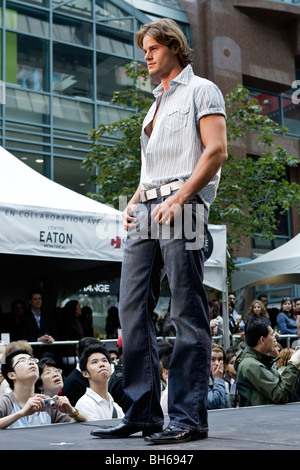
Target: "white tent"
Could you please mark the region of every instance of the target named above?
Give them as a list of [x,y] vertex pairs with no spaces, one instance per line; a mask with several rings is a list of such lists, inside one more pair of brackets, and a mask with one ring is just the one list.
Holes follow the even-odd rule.
[[[126,233],[123,229],[121,212],[68,189],[54,182],[35,171],[0,146],[0,303],[7,297],[11,300],[17,297],[26,295],[31,286],[41,284],[50,292],[55,307],[57,299],[88,285],[119,276]],[[222,297],[227,299],[226,267],[226,226],[209,225],[209,234],[205,254],[204,284],[222,292]]]
[[300,233],[297,236],[281,246],[267,253],[262,255],[255,259],[246,263],[238,264],[232,275],[232,289],[235,291],[246,286],[250,286],[268,283],[289,283],[300,284]]
[[25,296],[32,286],[42,285],[51,291],[54,305],[58,298],[91,283],[119,276],[122,257],[122,245],[125,235],[120,212],[114,209],[68,189],[54,182],[35,171],[0,146],[0,300],[3,304],[6,296],[12,299]]

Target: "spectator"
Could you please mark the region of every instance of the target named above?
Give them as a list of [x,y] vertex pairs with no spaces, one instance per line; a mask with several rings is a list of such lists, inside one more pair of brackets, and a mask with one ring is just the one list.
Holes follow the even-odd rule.
[[165,389],[163,390],[162,391],[160,403],[164,414],[168,414],[168,376],[169,366],[171,358],[172,352],[167,352],[169,353],[164,354],[161,359],[162,369],[162,379],[165,381],[166,385]]
[[268,312],[267,311],[263,303],[259,300],[253,300],[250,306],[246,315],[245,320],[246,321],[250,320],[253,316],[259,316],[267,318],[269,318]]
[[22,300],[18,300],[14,300],[11,304],[10,308],[10,312],[6,313],[4,316],[5,320],[5,324],[4,329],[5,327],[6,332],[10,334],[10,341],[16,341],[26,336],[23,330],[21,321],[25,312],[25,304]]
[[298,328],[296,323],[296,319],[293,313],[293,306],[292,302],[290,298],[287,297],[282,299],[280,312],[277,317],[277,324],[280,331],[280,334],[285,335],[289,334],[294,335],[298,335]]
[[273,366],[274,360],[272,354],[276,340],[269,320],[262,317],[254,317],[246,323],[245,334],[246,348],[238,352],[234,367],[237,371],[237,385],[239,397],[239,404],[241,407],[271,404],[279,404],[286,403],[292,400],[296,393],[299,377],[300,351],[296,351],[292,356],[281,376]]
[[4,394],[9,393],[11,390],[7,381],[4,377],[1,371],[2,362],[3,362],[5,355],[5,344],[0,343],[0,396]]
[[121,328],[120,323],[118,311],[118,307],[112,306],[108,309],[108,314],[106,320],[106,327],[105,325],[106,331],[107,339],[111,339],[118,338],[118,330]]
[[87,417],[89,421],[101,419],[123,418],[124,414],[120,406],[116,404],[108,391],[108,381],[111,375],[111,360],[110,355],[106,348],[99,344],[100,345],[94,345],[84,350],[80,358],[80,366],[83,376],[88,379],[89,385],[85,393],[78,401],[76,405]]
[[94,335],[93,323],[92,310],[90,306],[83,306],[81,309],[81,317],[80,317],[82,325],[84,336],[85,337],[93,337]]
[[238,407],[238,394],[236,384],[237,373],[234,367],[234,363],[236,358],[236,352],[227,352],[226,356],[225,369],[225,374],[224,378],[225,382],[227,382],[229,390],[229,398],[231,406],[235,408]]
[[44,409],[43,407],[46,396],[42,394],[35,394],[34,391],[35,384],[39,376],[39,372],[37,364],[38,360],[32,357],[27,349],[21,349],[13,351],[5,357],[5,361],[2,365],[2,371],[12,390],[9,394],[2,395],[0,398],[0,429],[24,427],[62,422],[81,421],[87,420],[79,411],[73,408],[66,397],[55,397],[56,402],[54,408]]
[[209,301],[209,310],[210,326],[211,334],[212,336],[216,336],[223,335],[223,319],[219,312],[218,304],[217,303],[213,301]]
[[52,397],[59,395],[62,389],[63,385],[62,370],[57,367],[55,362],[50,358],[46,357],[39,361],[39,371],[40,375],[35,387],[37,393],[41,393],[47,396]]
[[299,315],[300,317],[300,298],[296,298],[295,300],[294,298],[294,303],[295,305],[294,310],[294,314],[297,319]]
[[80,368],[79,359],[85,348],[95,344],[97,346],[100,342],[96,338],[90,337],[80,339],[76,347],[77,363],[76,368],[64,379],[64,383],[62,391],[62,395],[67,396],[71,404],[74,406],[81,396],[85,393],[86,389],[89,385],[88,380],[82,374]]
[[18,339],[25,339],[30,342],[34,342],[53,343],[56,334],[54,326],[51,317],[43,311],[42,306],[43,301],[41,292],[37,290],[33,290],[28,294],[29,309],[20,318],[19,325],[23,335],[24,336]]
[[62,309],[62,313],[61,317],[62,321],[61,330],[61,340],[81,340],[84,336],[84,331],[82,326],[80,317],[81,317],[82,312],[80,304],[77,300],[69,300]]
[[226,353],[223,347],[219,344],[214,343],[212,344],[211,363],[211,371],[209,387],[208,395],[207,400],[207,409],[218,409],[229,408],[230,404],[227,393],[226,388],[224,377],[224,365],[226,361]]
[[241,317],[241,316],[236,309],[236,296],[233,292],[229,292],[228,295],[228,300],[233,303],[233,309],[232,314],[231,314],[235,322],[238,326],[238,330],[241,331],[244,329],[245,325],[243,320]]
[[294,354],[295,350],[291,348],[283,348],[279,353],[279,357],[277,362],[276,363],[276,367],[279,373],[281,374],[287,365],[289,360],[290,360],[292,355]]
[[279,309],[275,307],[271,308],[268,307],[268,297],[266,293],[260,293],[259,295],[258,293],[257,299],[261,301],[264,305],[268,313],[272,328],[275,328],[277,323],[277,318],[279,311]]

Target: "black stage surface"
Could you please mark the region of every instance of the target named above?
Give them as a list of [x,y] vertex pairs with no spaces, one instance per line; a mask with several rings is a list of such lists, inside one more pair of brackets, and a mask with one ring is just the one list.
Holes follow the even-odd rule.
[[[168,445],[150,445],[146,443],[140,432],[128,438],[118,439],[99,439],[90,435],[91,429],[100,425],[114,425],[121,420],[95,421],[86,423],[56,424],[22,429],[0,430],[0,450],[61,450],[102,451],[97,453],[97,459],[99,463],[118,465],[128,465],[134,468],[141,468],[148,464],[178,464],[171,460],[176,455],[187,459],[186,464],[190,464],[189,459],[193,458],[195,462],[201,453],[196,451],[231,450],[300,450],[300,445],[300,403],[254,407],[235,409],[217,410],[209,411],[209,436],[207,440]],[[139,462],[130,459],[139,457]],[[169,456],[169,461],[163,460]],[[155,461],[160,457],[162,461]],[[87,460],[86,464],[92,463]]]

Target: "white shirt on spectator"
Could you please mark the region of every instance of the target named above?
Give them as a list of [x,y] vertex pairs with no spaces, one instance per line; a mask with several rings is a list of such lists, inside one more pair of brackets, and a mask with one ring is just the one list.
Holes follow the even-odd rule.
[[117,418],[123,418],[124,413],[121,407],[116,403],[114,401],[112,397],[108,392],[108,401],[103,398],[97,393],[91,389],[92,388],[87,387],[85,394],[78,400],[75,406],[79,411],[87,417],[89,421],[103,419],[111,419],[113,416],[113,409],[115,408],[117,412]]

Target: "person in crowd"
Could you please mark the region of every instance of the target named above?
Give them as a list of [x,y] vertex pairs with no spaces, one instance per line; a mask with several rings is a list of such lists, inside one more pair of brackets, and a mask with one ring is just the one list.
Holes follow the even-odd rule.
[[[116,403],[121,407],[124,413],[129,409],[132,403],[130,399],[125,395],[123,388],[123,375],[122,360],[122,356],[120,353],[121,348],[119,348],[118,351],[119,358],[116,364],[114,364],[114,369],[108,383],[108,391],[111,395]],[[118,341],[120,345],[121,341]],[[121,336],[119,339],[120,340]]]
[[295,351],[294,349],[290,348],[283,348],[280,352],[279,350],[279,355],[278,359],[276,363],[276,367],[279,373],[281,374],[284,370]]
[[171,360],[172,352],[168,352],[164,354],[163,355],[161,359],[162,369],[162,379],[165,383],[166,385],[164,389],[162,390],[160,403],[164,414],[168,414],[168,375],[170,362]]
[[99,340],[93,337],[87,337],[79,340],[76,346],[77,363],[75,368],[64,378],[64,383],[62,391],[62,395],[67,396],[71,404],[74,406],[82,395],[85,393],[86,389],[89,385],[88,380],[82,374],[80,368],[80,359],[82,352],[83,354],[84,349],[92,345],[97,345],[100,343]]
[[84,336],[85,337],[93,337],[94,335],[93,322],[93,312],[91,307],[87,305],[86,305],[81,308],[81,317],[80,317],[82,325]]
[[54,360],[46,356],[46,357],[41,359],[38,364],[39,368],[39,378],[35,385],[36,392],[51,397],[61,394],[62,389],[63,385],[62,369],[58,368]]
[[17,349],[8,354],[5,358],[5,362],[2,365],[2,373],[13,391],[0,397],[0,429],[15,428],[66,422],[86,421],[86,417],[78,410],[71,405],[67,397],[59,396],[55,396],[55,406],[50,408],[45,408],[45,403],[46,396],[42,394],[35,394],[35,384],[39,377],[38,360],[30,355],[28,349]]
[[28,294],[29,309],[21,316],[19,324],[23,337],[18,339],[25,339],[30,342],[53,343],[56,335],[56,330],[52,320],[50,316],[42,309],[42,305],[43,301],[41,292],[37,290],[33,290]]
[[216,336],[223,335],[223,318],[220,314],[218,306],[216,302],[210,301],[209,302],[209,310],[210,326],[211,334],[212,336]]
[[62,322],[60,330],[61,331],[60,338],[62,340],[79,340],[85,337],[84,332],[82,325],[81,320],[82,309],[78,300],[69,300],[65,305],[62,310],[61,319]]
[[238,407],[238,393],[236,385],[237,374],[234,365],[236,358],[236,354],[235,350],[230,352],[226,352],[225,372],[224,379],[227,382],[229,390],[229,398],[231,407],[235,408]]
[[11,390],[7,381],[3,375],[1,371],[2,361],[4,360],[5,356],[5,344],[4,344],[0,342],[0,396],[4,394],[9,393]]
[[294,315],[297,319],[299,315],[300,317],[300,298],[295,298],[294,301]]
[[[181,28],[172,20],[164,18],[141,27],[136,36],[137,44],[144,52],[150,74],[160,76],[161,82],[154,92],[156,99],[145,118],[141,137],[142,157],[141,178],[137,189],[123,213],[124,228],[129,231],[125,246],[122,268],[119,310],[122,329],[124,381],[124,390],[132,400],[132,405],[119,425],[110,430],[94,429],[91,434],[100,437],[127,437],[139,431],[152,435],[145,440],[151,443],[176,443],[207,438],[208,429],[206,403],[210,366],[211,340],[209,324],[207,296],[203,282],[204,244],[197,237],[192,239],[185,229],[179,238],[176,230],[177,220],[190,219],[190,229],[206,234],[208,209],[215,197],[222,164],[227,158],[226,129],[224,99],[216,85],[203,78],[195,76],[191,64],[191,52]],[[156,332],[151,318],[158,299],[162,276],[165,271],[167,275],[172,298],[171,317],[176,329],[176,337],[169,370],[169,413],[170,421],[166,429],[162,430],[164,418],[160,405],[160,371]],[[199,365],[197,374],[193,373],[195,364]],[[136,237],[139,232],[148,236]],[[151,227],[156,231],[154,237]],[[166,232],[171,234],[172,241]]]
[[275,307],[268,307],[268,295],[265,293],[260,293],[257,295],[257,299],[261,301],[264,305],[268,313],[272,328],[275,328],[277,324],[277,318],[279,311],[279,309]]
[[113,339],[118,338],[118,331],[121,327],[120,324],[118,308],[116,306],[112,306],[108,309],[108,313],[107,315],[105,328],[106,330],[106,335],[107,339]]
[[238,352],[234,366],[237,371],[237,386],[239,397],[239,407],[273,404],[280,404],[292,401],[296,393],[300,374],[300,351],[296,351],[291,357],[284,371],[280,374],[273,366],[275,359],[273,355],[274,347],[276,340],[269,319],[262,317],[254,317],[246,323],[245,334],[246,348]]
[[22,328],[21,329],[22,324],[21,320],[23,315],[25,314],[25,303],[22,299],[17,299],[12,302],[10,306],[10,311],[5,314],[4,317],[5,321],[3,326],[6,333],[9,333],[10,337],[10,341],[15,341],[24,337],[24,332]]
[[263,303],[259,300],[253,300],[250,305],[248,310],[246,314],[245,321],[251,320],[250,319],[254,316],[261,316],[266,318],[270,318],[269,317],[268,313]]
[[234,304],[230,299],[228,302],[228,307],[229,325],[229,329],[231,334],[234,334],[238,332],[238,326],[233,315],[234,308]]
[[231,314],[236,324],[238,324],[238,329],[239,331],[243,331],[245,326],[244,321],[241,317],[241,316],[236,309],[236,296],[234,292],[229,292],[228,295],[228,301],[232,302],[233,304],[233,309],[232,314]]
[[293,313],[293,306],[292,302],[290,298],[287,297],[282,299],[280,312],[277,317],[277,324],[281,335],[287,335],[285,334],[298,335],[298,328],[296,323],[296,319]]
[[214,409],[218,409],[229,408],[230,404],[226,387],[226,383],[224,379],[224,368],[226,360],[226,352],[224,348],[220,345],[212,342],[211,365],[211,373],[210,378],[208,395],[207,402],[207,407],[209,410]]
[[82,374],[88,380],[89,384],[84,395],[79,399],[75,406],[77,408],[81,410],[87,417],[89,421],[101,419],[123,418],[124,413],[121,407],[116,403],[114,401],[108,390],[108,382],[111,375],[111,360],[109,352],[106,348],[99,344],[88,347],[83,352],[80,358],[80,366]]

